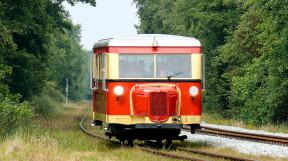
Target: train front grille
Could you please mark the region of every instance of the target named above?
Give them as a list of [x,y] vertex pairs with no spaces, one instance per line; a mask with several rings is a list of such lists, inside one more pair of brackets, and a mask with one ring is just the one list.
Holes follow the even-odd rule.
[[167,116],[168,114],[168,108],[167,93],[165,92],[153,92],[151,93],[150,108],[150,115],[155,116]]

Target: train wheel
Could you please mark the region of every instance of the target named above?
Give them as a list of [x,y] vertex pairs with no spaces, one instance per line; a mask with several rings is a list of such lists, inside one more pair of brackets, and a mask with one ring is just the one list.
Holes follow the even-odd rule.
[[126,144],[130,147],[133,147],[134,145],[134,140],[132,139],[128,139],[127,143],[129,144]]
[[166,139],[163,145],[163,148],[166,149],[170,149],[172,145],[172,139]]
[[161,139],[157,139],[156,142],[157,147],[160,148],[162,147],[163,149],[163,143]]
[[145,140],[144,143],[145,146],[149,146],[159,148],[163,148],[163,143],[161,139],[156,139],[158,140]]
[[121,146],[124,147],[133,147],[134,143],[134,140],[132,139],[129,139],[125,140],[120,140]]

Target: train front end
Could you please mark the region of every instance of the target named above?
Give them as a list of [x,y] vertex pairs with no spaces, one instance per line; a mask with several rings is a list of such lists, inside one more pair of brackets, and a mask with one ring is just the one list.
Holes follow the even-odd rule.
[[191,132],[199,127],[201,116],[201,93],[203,85],[203,56],[201,53],[201,46],[199,41],[193,38],[167,35],[136,35],[138,36],[102,40],[95,44],[92,62],[92,75],[93,79],[92,83],[93,95],[93,117],[95,126],[104,123],[108,125],[108,131],[105,133],[110,137],[114,136],[120,140],[127,140],[131,142],[136,139],[141,140],[182,140],[186,137],[180,135],[181,128],[186,125],[191,127]]

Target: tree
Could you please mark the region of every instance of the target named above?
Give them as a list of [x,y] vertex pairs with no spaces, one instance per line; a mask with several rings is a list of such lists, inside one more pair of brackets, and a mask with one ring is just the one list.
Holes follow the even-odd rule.
[[141,24],[138,27],[138,32],[143,33],[159,33],[172,34],[195,37],[201,41],[203,48],[203,52],[207,58],[207,88],[204,99],[204,106],[206,110],[220,113],[224,116],[238,118],[250,123],[263,124],[269,122],[283,122],[288,120],[287,115],[288,108],[287,95],[288,91],[287,84],[287,70],[288,66],[287,49],[287,9],[288,1],[258,0],[246,1],[216,0],[210,1],[206,0],[202,1],[196,0],[171,0],[167,1],[135,0]]
[[[58,90],[62,90],[61,81],[65,74],[71,77],[72,85],[77,85],[82,88],[85,78],[83,78],[87,62],[85,52],[80,44],[80,26],[76,26],[71,23],[68,13],[62,5],[65,0],[24,0],[20,1],[2,0],[0,2],[0,117],[1,135],[11,131],[17,127],[21,126],[29,121],[35,112],[40,111],[45,112],[54,110],[47,109],[54,107],[53,101],[59,101],[62,96]],[[67,2],[73,5],[78,2],[83,2],[95,6],[96,0],[67,0]],[[72,91],[72,99],[79,99],[83,93],[81,88],[80,92]],[[63,63],[65,67],[63,74],[62,71]],[[54,59],[59,61],[60,64],[55,63]]]

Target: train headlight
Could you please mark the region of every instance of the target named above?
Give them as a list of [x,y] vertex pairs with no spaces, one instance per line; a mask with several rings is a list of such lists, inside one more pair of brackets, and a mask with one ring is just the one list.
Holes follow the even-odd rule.
[[124,90],[122,86],[116,86],[113,91],[115,92],[113,93],[117,96],[119,96],[123,95]]
[[199,92],[199,91],[198,87],[194,86],[191,86],[189,90],[190,95],[193,97],[197,96]]

